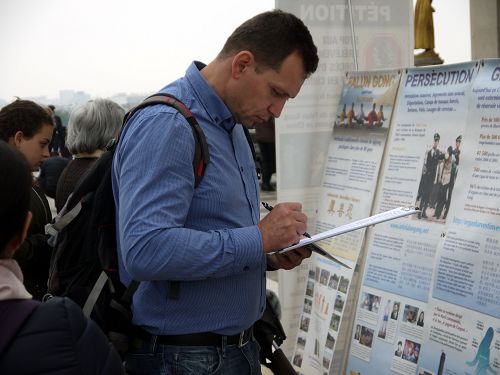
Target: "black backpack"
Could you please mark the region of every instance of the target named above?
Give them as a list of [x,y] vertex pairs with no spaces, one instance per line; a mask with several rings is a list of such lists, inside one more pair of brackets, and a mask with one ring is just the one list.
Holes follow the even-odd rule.
[[[84,314],[92,317],[108,336],[122,356],[126,353],[129,338],[132,332],[130,305],[133,295],[139,283],[134,281],[127,287],[119,281],[115,217],[115,207],[111,183],[112,160],[118,141],[109,144],[107,150],[81,179],[61,212],[53,223],[46,228],[46,232],[52,236],[51,241],[54,246],[49,274],[48,289],[48,298],[53,295],[69,297],[82,307]],[[203,131],[190,111],[183,103],[169,94],[160,93],[149,97],[125,115],[122,132],[127,125],[127,121],[140,109],[155,104],[165,104],[178,110],[186,119],[191,127],[195,141],[195,151],[193,159],[193,170],[196,187],[200,183],[209,160],[208,148]],[[243,126],[247,140],[255,157],[255,151],[248,130]],[[178,298],[178,287],[171,287],[171,298]]]

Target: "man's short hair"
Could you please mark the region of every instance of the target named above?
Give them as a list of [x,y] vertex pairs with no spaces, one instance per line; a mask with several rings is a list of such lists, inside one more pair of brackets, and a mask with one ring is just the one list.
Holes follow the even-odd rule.
[[32,183],[31,169],[22,153],[4,141],[0,140],[0,182],[0,216],[0,258],[2,258],[2,253],[8,243],[14,236],[22,230],[30,204],[30,191]]
[[0,111],[0,139],[7,142],[12,137],[20,130],[27,139],[32,138],[35,134],[39,132],[44,124],[53,125],[53,121],[51,116],[46,109],[32,101],[26,100],[18,99],[13,102],[3,107]]
[[278,71],[284,59],[297,50],[302,59],[306,76],[310,75],[316,71],[319,60],[317,53],[317,48],[308,29],[303,22],[293,14],[284,12],[279,9],[259,14],[240,25],[229,37],[218,56],[224,58],[240,51],[247,50],[254,54],[256,62],[264,67]]

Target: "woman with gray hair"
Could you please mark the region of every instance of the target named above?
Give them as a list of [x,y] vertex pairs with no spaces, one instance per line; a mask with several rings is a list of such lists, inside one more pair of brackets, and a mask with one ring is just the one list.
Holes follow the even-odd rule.
[[94,99],[79,107],[72,111],[68,124],[66,144],[69,150],[73,155],[73,159],[66,167],[58,180],[55,202],[57,212],[61,211],[65,204],[69,196],[73,191],[82,175],[86,172],[101,155],[104,151],[106,146],[110,140],[117,137],[119,133],[125,113],[124,109],[116,103],[107,99]]

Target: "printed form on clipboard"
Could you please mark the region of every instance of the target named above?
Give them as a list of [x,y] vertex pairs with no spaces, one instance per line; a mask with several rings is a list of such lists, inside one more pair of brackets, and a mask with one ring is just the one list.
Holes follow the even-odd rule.
[[415,214],[420,212],[419,208],[411,207],[400,207],[398,208],[387,211],[350,223],[336,227],[327,231],[316,234],[308,238],[304,238],[296,244],[277,251],[280,253],[286,252],[297,248],[305,246],[309,247],[311,251],[315,252],[347,268],[352,268],[339,260],[314,243],[316,242],[352,231],[384,222]]

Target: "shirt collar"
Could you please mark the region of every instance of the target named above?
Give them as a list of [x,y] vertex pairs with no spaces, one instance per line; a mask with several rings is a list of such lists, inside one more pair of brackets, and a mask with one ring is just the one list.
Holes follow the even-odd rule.
[[223,127],[228,131],[231,131],[235,125],[234,119],[230,111],[222,100],[208,83],[202,75],[200,71],[202,69],[207,65],[198,61],[194,61],[188,68],[186,72],[186,76],[200,102],[204,107],[207,113],[213,122]]

